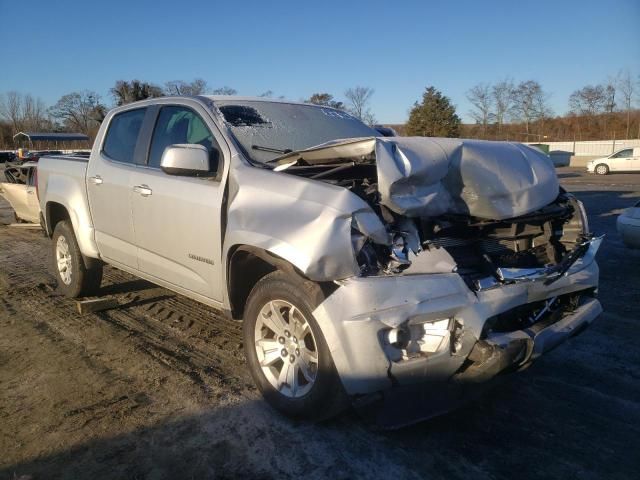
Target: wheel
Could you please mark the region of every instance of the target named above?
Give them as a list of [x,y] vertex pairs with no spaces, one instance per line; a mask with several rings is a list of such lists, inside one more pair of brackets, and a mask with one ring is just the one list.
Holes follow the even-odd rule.
[[54,269],[57,275],[58,290],[66,296],[72,298],[94,294],[99,288],[102,277],[102,263],[92,259],[89,267],[85,263],[76,240],[71,224],[67,221],[60,221],[55,227],[52,239],[53,249]]
[[245,309],[243,329],[244,350],[252,377],[264,397],[271,406],[288,416],[312,420],[320,420],[336,415],[349,404],[337,374],[328,346],[312,313],[318,302],[313,290],[319,291],[319,287],[312,282],[277,271],[262,278],[251,291]]
[[595,173],[601,175],[607,175],[609,172],[609,167],[605,164],[600,164],[595,167]]

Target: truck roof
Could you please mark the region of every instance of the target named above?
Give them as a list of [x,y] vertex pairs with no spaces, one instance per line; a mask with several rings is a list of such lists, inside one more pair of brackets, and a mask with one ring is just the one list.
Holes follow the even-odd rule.
[[[315,105],[303,102],[295,101],[284,99],[276,99],[268,97],[242,96],[220,95],[200,95],[215,102],[222,101],[226,102],[235,101],[248,101],[257,102],[280,103],[294,104],[307,105]],[[321,106],[320,104],[315,106]]]
[[293,104],[334,109],[333,107],[308,103],[283,99],[276,99],[268,97],[239,96],[231,95],[199,95],[195,96],[179,95],[149,98],[119,106],[113,108],[109,113],[115,113],[157,103],[164,103],[168,100],[175,99],[181,99],[206,101],[213,102],[214,105],[219,102],[226,103],[236,101],[246,101],[272,103]]

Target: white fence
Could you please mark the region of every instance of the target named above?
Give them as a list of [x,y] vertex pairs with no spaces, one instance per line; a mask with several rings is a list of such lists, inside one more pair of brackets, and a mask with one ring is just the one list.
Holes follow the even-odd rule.
[[630,140],[587,141],[565,142],[540,142],[549,146],[549,153],[563,153],[575,156],[605,156],[625,148],[636,147],[640,147],[640,139],[633,139]]

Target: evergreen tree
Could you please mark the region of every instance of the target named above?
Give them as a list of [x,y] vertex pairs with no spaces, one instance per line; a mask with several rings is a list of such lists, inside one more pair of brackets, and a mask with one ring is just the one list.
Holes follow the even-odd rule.
[[149,98],[163,97],[164,94],[161,88],[153,84],[138,80],[126,81],[118,80],[115,85],[110,91],[115,101],[117,106],[119,106]]
[[460,128],[461,120],[455,112],[455,108],[448,97],[444,96],[442,93],[432,86],[425,89],[421,103],[416,102],[411,110],[409,119],[406,127],[407,135],[412,136],[451,137],[458,137],[460,133]]

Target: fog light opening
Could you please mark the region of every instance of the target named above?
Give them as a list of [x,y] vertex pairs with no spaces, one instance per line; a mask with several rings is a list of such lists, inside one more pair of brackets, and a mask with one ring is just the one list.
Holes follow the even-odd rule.
[[404,325],[399,327],[390,329],[386,333],[386,342],[390,345],[396,348],[401,349],[406,349],[411,339],[410,330]]

